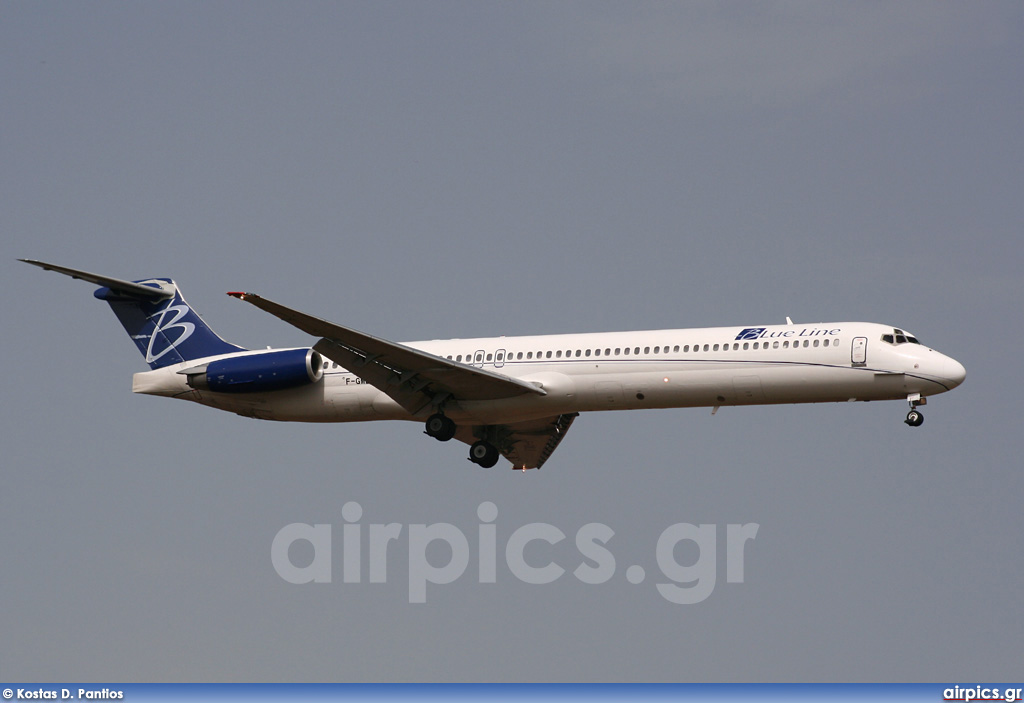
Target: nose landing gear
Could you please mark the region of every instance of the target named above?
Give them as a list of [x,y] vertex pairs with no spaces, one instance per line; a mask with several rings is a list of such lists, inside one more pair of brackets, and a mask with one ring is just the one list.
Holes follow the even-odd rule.
[[918,427],[922,425],[924,420],[923,414],[917,410],[917,406],[926,404],[927,399],[920,396],[921,395],[916,393],[908,396],[908,401],[911,408],[906,417],[904,423],[911,427]]

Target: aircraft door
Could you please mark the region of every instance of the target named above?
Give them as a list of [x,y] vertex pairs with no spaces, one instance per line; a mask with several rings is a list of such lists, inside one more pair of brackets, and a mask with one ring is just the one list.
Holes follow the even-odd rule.
[[485,353],[484,350],[477,350],[473,356],[472,365],[477,367],[482,368],[484,364]]
[[506,350],[500,349],[496,351],[494,359],[494,366],[497,368],[503,367],[504,363],[506,354]]
[[867,337],[855,337],[852,342],[851,357],[852,366],[862,366],[866,365],[866,359]]

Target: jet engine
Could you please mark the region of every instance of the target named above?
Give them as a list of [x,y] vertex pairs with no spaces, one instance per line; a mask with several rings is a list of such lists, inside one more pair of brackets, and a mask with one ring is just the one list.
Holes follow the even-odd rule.
[[223,393],[245,393],[277,391],[319,382],[323,376],[323,361],[321,355],[312,349],[292,349],[288,350],[275,350],[220,359],[186,371],[188,385],[195,389]]

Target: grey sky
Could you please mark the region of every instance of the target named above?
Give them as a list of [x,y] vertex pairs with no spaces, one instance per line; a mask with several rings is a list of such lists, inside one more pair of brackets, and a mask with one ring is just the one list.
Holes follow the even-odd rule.
[[[13,680],[1014,680],[1024,645],[1021,442],[1018,402],[1024,166],[1022,15],[1019,3],[225,3],[6,3],[0,4],[0,185],[4,239],[4,475],[0,503],[0,679]],[[146,367],[110,311],[81,283],[17,263],[15,257],[37,258],[117,277],[171,276],[221,336],[251,348],[313,341],[223,292],[240,288],[394,340],[800,321],[867,320],[900,325],[967,366],[967,382],[926,406],[924,427],[906,428],[902,403],[583,414],[544,471],[523,474],[472,467],[462,445],[434,443],[413,423],[306,426],[262,423],[184,403],[131,395],[130,375]],[[537,566],[553,559],[568,571],[550,586],[521,584],[499,558],[497,584],[477,584],[475,560],[456,583],[430,588],[426,605],[407,604],[408,527],[393,550],[387,584],[341,583],[341,507],[350,500],[363,506],[362,523],[452,523],[475,540],[480,502],[496,504],[499,553],[513,530],[532,521],[553,524],[570,539],[527,554]],[[699,605],[671,605],[658,594],[654,543],[671,523],[753,523],[761,528],[746,550],[745,583],[726,583],[722,535],[716,590]],[[273,572],[269,548],[277,531],[291,522],[334,524],[334,582],[296,587]],[[592,521],[611,526],[617,573],[604,585],[586,585],[573,578],[575,530]],[[648,573],[639,586],[625,579],[633,563]]]

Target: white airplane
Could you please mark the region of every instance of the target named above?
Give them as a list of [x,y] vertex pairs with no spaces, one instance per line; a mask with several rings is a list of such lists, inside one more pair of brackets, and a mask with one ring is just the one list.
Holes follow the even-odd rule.
[[930,396],[948,391],[963,383],[966,371],[959,362],[919,343],[913,335],[888,325],[860,322],[773,325],[444,340],[395,343],[299,312],[251,293],[228,292],[319,339],[311,348],[246,350],[219,338],[185,301],[171,279],[121,280],[23,258],[27,263],[100,285],[93,295],[109,304],[153,370],[133,374],[133,392],[184,399],[244,416],[277,421],[348,422],[379,420],[423,420],[426,434],[443,442],[454,438],[470,446],[469,460],[485,468],[493,467],[502,455],[517,469],[540,468],[553,453],[580,412],[658,408],[727,406],[906,399],[911,404],[905,423],[916,428],[924,421],[918,408]]

